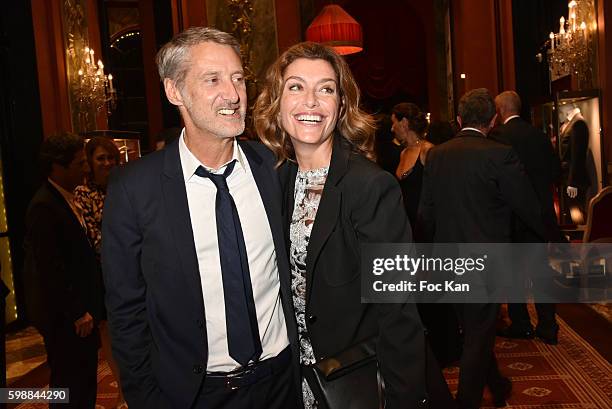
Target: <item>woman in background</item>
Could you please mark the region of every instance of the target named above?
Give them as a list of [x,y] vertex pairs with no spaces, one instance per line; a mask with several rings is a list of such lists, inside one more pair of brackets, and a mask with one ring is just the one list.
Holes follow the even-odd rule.
[[346,62],[332,49],[316,43],[300,43],[285,51],[269,70],[266,84],[256,103],[254,114],[256,129],[260,138],[277,155],[284,198],[283,208],[289,240],[293,298],[298,327],[304,404],[307,409],[321,407],[309,367],[325,358],[329,358],[372,337],[378,337],[376,355],[385,385],[386,409],[426,407],[428,401],[426,384],[424,332],[414,304],[369,304],[361,302],[361,243],[411,242],[411,235],[401,198],[401,191],[393,176],[381,169],[372,161],[374,125],[372,118],[359,108],[359,91]]
[[[95,250],[99,261],[100,253],[102,213],[108,180],[111,169],[120,163],[120,152],[112,140],[104,137],[94,137],[87,142],[85,149],[90,171],[84,185],[78,186],[75,190],[75,204],[81,209],[86,228],[87,235],[92,246]],[[102,353],[104,358],[108,363],[114,377],[117,382],[119,392],[117,409],[127,408],[120,385],[118,368],[112,356],[110,337],[105,319],[100,322],[99,326],[102,345]]]
[[[434,145],[428,141],[424,137],[428,129],[428,123],[425,115],[416,104],[409,103],[399,103],[392,109],[392,130],[404,147],[402,151],[396,173],[402,192],[404,204],[412,229],[414,241],[418,243],[425,240],[417,220],[418,210],[421,194],[424,168],[428,152]],[[435,303],[419,303],[417,306],[421,320],[428,331],[428,341],[440,365],[444,367],[458,358],[460,354],[459,333],[457,319],[454,311],[449,304]]]
[[78,186],[75,190],[75,202],[82,211],[86,226],[88,238],[99,257],[100,252],[102,212],[106,193],[106,188],[111,169],[119,164],[120,156],[120,152],[112,140],[104,137],[94,137],[88,141],[85,147],[86,155],[90,171],[87,177],[84,185]]
[[434,146],[423,137],[427,131],[428,124],[425,114],[413,103],[401,103],[394,106],[392,112],[392,131],[403,146],[400,158],[400,162],[395,173],[399,181],[402,192],[405,208],[417,243],[421,239],[416,229],[417,213],[421,192],[424,167],[428,151]]

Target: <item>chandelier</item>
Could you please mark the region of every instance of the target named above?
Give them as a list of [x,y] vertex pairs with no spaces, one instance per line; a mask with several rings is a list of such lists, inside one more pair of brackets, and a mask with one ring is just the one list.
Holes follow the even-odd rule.
[[77,70],[78,75],[73,82],[73,91],[78,108],[79,120],[81,129],[87,129],[90,122],[89,113],[96,114],[104,109],[109,116],[116,107],[117,97],[117,93],[113,83],[113,76],[109,73],[108,75],[104,73],[104,64],[100,59],[96,62],[94,57],[95,53],[93,49],[87,46],[83,50],[82,58],[76,58]]
[[[579,1],[573,0],[568,3],[568,14],[567,19],[563,16],[559,19],[559,33],[551,32],[545,46],[548,64],[552,81],[571,74],[577,78],[582,89],[593,83],[593,66],[592,61],[594,52],[595,36],[597,28],[595,17],[594,0],[585,0]],[[542,61],[542,54],[538,54],[538,59]]]

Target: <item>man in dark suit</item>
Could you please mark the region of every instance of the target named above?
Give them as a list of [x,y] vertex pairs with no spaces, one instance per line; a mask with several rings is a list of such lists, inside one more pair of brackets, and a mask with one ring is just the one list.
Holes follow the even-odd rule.
[[[504,91],[494,99],[501,125],[492,130],[490,138],[504,144],[512,146],[522,163],[540,202],[542,215],[547,234],[544,242],[560,242],[564,241],[562,234],[558,226],[554,209],[552,191],[554,181],[559,177],[561,169],[559,159],[555,153],[549,139],[539,130],[524,120],[519,116],[521,109],[521,101],[519,95],[513,91]],[[511,338],[531,338],[535,335],[525,303],[508,303],[508,312],[511,322],[510,326],[502,330],[500,335]],[[535,334],[548,344],[556,344],[558,328],[555,318],[555,303],[536,303],[538,322]],[[520,219],[515,217],[513,221],[513,241],[520,243],[535,243],[544,241]]]
[[95,321],[100,318],[102,302],[101,296],[102,282],[94,251],[87,238],[81,213],[72,200],[74,188],[83,181],[86,164],[82,138],[69,134],[60,134],[46,138],[40,149],[41,166],[48,178],[33,197],[26,214],[25,262],[24,271],[26,294],[26,308],[28,317],[43,337],[47,353],[47,360],[51,370],[50,388],[69,388],[70,403],[50,407],[95,408],[97,379],[97,350],[99,346],[99,336]]
[[185,125],[180,138],[165,148],[128,165],[111,176],[105,205],[102,236],[102,260],[107,293],[106,301],[115,357],[120,368],[123,391],[131,409],[174,408],[289,409],[298,407],[300,378],[297,370],[298,345],[289,282],[290,276],[282,225],[280,188],[272,154],[260,144],[237,142],[236,137],[244,131],[247,99],[245,80],[237,41],[229,34],[210,28],[192,27],[179,34],[159,51],[157,58],[158,68],[169,101],[178,107]]
[[[513,212],[537,232],[543,232],[537,198],[513,149],[486,138],[496,119],[494,101],[485,88],[467,92],[460,100],[458,110],[458,122],[462,128],[455,138],[430,150],[424,173],[420,218],[426,235],[438,243],[511,243],[511,219]],[[493,350],[495,337],[495,325],[499,304],[457,304],[456,309],[463,329],[464,343],[460,364],[460,374],[458,392],[456,398],[459,408],[468,409],[479,408],[485,383],[491,389],[496,406],[503,406],[511,388],[510,382],[499,373]]]

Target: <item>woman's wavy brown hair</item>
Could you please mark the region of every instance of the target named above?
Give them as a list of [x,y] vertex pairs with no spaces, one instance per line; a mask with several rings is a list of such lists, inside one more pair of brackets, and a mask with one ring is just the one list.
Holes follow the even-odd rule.
[[359,108],[360,91],[345,60],[331,48],[317,43],[309,42],[304,42],[295,45],[284,52],[273,64],[268,70],[264,87],[256,102],[254,110],[254,122],[256,131],[262,142],[275,153],[279,164],[287,160],[295,160],[295,155],[289,135],[282,129],[280,118],[280,103],[284,85],[283,77],[288,66],[298,59],[302,58],[314,60],[319,59],[326,61],[333,67],[338,85],[340,104],[338,118],[335,129],[351,146],[354,151],[374,161],[374,133],[376,128],[374,119],[368,114]]

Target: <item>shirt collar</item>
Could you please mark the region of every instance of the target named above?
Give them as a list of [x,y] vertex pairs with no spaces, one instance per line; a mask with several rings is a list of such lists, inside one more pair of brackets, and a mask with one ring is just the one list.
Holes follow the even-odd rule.
[[220,167],[217,169],[212,169],[200,162],[188,148],[184,140],[184,134],[185,130],[183,127],[179,140],[179,153],[184,179],[187,182],[194,176],[195,172],[199,166],[203,166],[207,170],[212,173],[221,174],[230,162],[236,160],[237,163],[233,170],[240,169],[245,172],[247,171],[244,161],[244,155],[235,137],[233,143],[233,151],[232,158]]
[[46,179],[53,187],[57,189],[64,198],[69,204],[72,204],[74,199],[74,193],[68,191],[56,183],[50,178]]
[[486,137],[486,134],[480,130],[476,128],[470,127],[465,127],[461,129],[461,132],[466,131],[474,131],[479,133]]
[[503,123],[504,124],[508,123],[511,120],[515,118],[519,118],[521,116],[517,115],[512,115],[508,117]]

